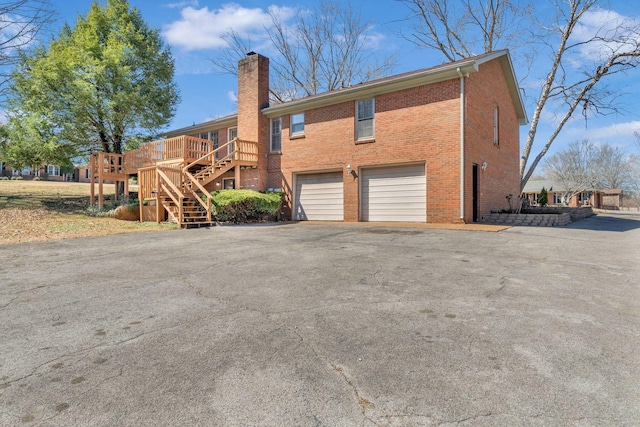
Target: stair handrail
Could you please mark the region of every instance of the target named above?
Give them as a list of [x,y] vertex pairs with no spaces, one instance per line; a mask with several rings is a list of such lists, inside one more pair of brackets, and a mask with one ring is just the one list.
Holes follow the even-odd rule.
[[198,195],[193,189],[186,185],[185,186],[194,196],[207,212],[207,220],[211,222],[211,200],[212,196],[207,191],[193,175],[187,171],[183,171],[184,174],[207,198],[206,204]]
[[[234,143],[239,139],[237,138],[232,139],[232,140],[225,143],[217,148],[195,160],[182,168],[186,171],[208,157],[214,155],[220,150],[228,146],[233,143]],[[237,150],[237,145],[236,145],[233,152],[228,154],[225,158],[229,156],[231,154],[236,152]],[[214,160],[211,164],[215,164]]]
[[[163,180],[158,182],[159,186],[164,189],[169,196],[174,202],[178,206],[179,216],[177,219],[177,223],[181,224],[183,217],[183,203],[184,195],[175,185],[170,179],[162,170],[160,167],[156,167],[157,174]],[[178,195],[178,199],[171,193],[171,191]],[[164,185],[168,184],[169,189]]]

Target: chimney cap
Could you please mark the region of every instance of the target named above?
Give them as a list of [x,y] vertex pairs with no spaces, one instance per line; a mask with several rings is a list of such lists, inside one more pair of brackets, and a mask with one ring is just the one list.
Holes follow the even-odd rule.
[[246,56],[249,56],[256,55],[256,52],[252,51],[251,51],[247,53],[246,52]]

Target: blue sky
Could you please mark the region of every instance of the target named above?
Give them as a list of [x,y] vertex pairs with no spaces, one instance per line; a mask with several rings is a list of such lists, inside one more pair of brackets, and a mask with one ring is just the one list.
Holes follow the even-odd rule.
[[[284,16],[294,16],[298,9],[315,4],[307,1],[288,1],[267,2],[254,0],[231,2],[204,0],[128,0],[133,7],[137,7],[148,24],[160,30],[176,61],[176,81],[180,89],[181,102],[168,129],[178,128],[234,113],[236,108],[233,98],[237,83],[233,76],[219,74],[213,68],[210,59],[218,55],[224,46],[220,37],[227,29],[232,28],[242,34],[250,34],[258,41],[262,35],[261,29],[269,7],[278,7]],[[597,143],[606,142],[621,146],[631,153],[635,149],[633,131],[640,131],[640,70],[634,70],[626,75],[620,75],[610,82],[613,88],[621,91],[617,102],[624,107],[626,113],[590,118],[586,123],[581,114],[577,114],[566,126],[554,144],[552,151],[559,149],[572,140],[587,138]],[[392,53],[398,55],[394,74],[437,65],[444,62],[444,57],[436,51],[421,49],[398,36],[398,32],[408,28],[406,7],[394,0],[353,0],[351,5],[360,11],[363,19],[370,21],[373,25],[370,35],[375,42],[371,45],[376,54],[385,55]],[[640,6],[634,1],[604,0],[597,13],[591,14],[582,31],[588,33],[590,29],[601,26],[618,18],[628,18],[640,23]],[[87,13],[91,0],[54,0],[59,19],[55,30],[65,22],[73,24],[77,15]],[[518,51],[512,51],[518,79],[528,75],[523,85],[529,95],[538,95],[545,68],[532,69],[530,73],[518,66]],[[550,133],[556,118],[550,110],[544,114],[539,131],[539,142],[534,147],[534,152],[538,152],[544,136]],[[252,49],[267,56],[273,54],[258,42]],[[529,126],[522,126],[520,143],[522,148]],[[533,104],[525,99],[528,117],[533,114]],[[536,2],[543,14],[546,2]],[[542,57],[536,64],[544,64],[546,58]]]

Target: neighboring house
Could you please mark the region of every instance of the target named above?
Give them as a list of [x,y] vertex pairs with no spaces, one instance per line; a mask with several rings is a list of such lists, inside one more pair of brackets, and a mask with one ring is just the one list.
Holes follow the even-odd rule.
[[28,167],[24,167],[21,169],[14,169],[10,166],[4,165],[0,161],[0,176],[15,177],[20,176],[26,180],[32,180],[37,177],[50,181],[66,181],[70,179],[70,174],[66,174],[61,172],[60,166],[54,165],[42,165],[38,168]]
[[92,156],[93,183],[100,183],[108,179],[125,182],[127,176],[138,172],[141,204],[156,200],[160,218],[166,210],[171,218],[181,223],[210,220],[210,214],[200,220],[186,218],[188,211],[207,208],[201,193],[224,188],[240,188],[260,190],[282,190],[286,196],[285,216],[295,220],[374,221],[401,221],[442,223],[475,222],[491,211],[509,208],[507,196],[519,194],[519,126],[528,123],[508,51],[499,51],[472,58],[390,77],[276,105],[269,105],[269,58],[252,53],[238,63],[238,113],[165,133],[165,140],[145,144],[139,149],[121,156],[101,153]]
[[531,206],[539,206],[538,198],[542,189],[545,188],[548,193],[548,205],[553,206],[560,206],[567,205],[571,207],[589,206],[602,209],[617,209],[621,206],[622,190],[618,189],[587,189],[572,197],[568,204],[564,199],[566,191],[561,184],[551,180],[529,180],[523,190],[523,199]]
[[88,165],[79,165],[81,166],[76,166],[74,170],[74,176],[73,180],[76,182],[84,182],[86,183],[91,182],[90,166]]

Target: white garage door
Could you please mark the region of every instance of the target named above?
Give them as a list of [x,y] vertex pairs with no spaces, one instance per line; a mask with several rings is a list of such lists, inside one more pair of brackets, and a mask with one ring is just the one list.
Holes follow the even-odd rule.
[[426,178],[424,165],[403,166],[367,169],[362,170],[362,192],[361,211],[362,221],[426,222]]
[[344,217],[343,177],[342,172],[334,172],[330,173],[306,174],[300,174],[296,176],[296,187],[294,217],[295,220],[311,220],[342,221]]

